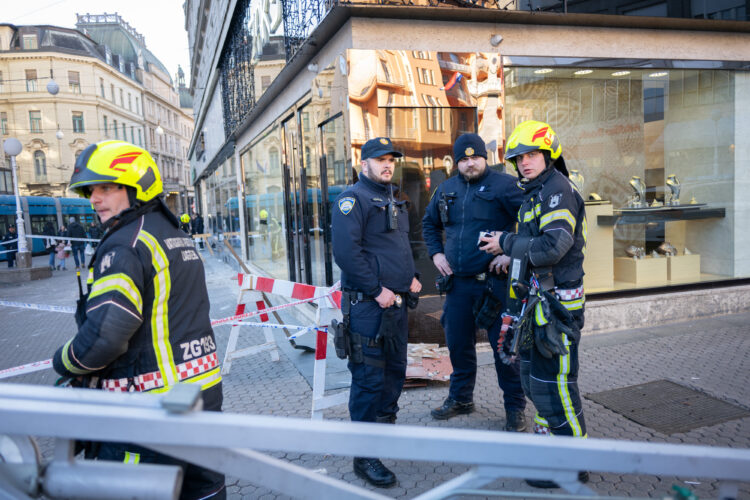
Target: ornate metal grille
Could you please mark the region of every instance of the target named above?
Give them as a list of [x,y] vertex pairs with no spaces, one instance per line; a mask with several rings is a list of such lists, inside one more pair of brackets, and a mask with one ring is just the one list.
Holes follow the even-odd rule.
[[284,42],[285,46],[286,60],[290,61],[296,52],[305,40],[312,32],[322,20],[328,12],[337,2],[337,0],[282,0],[282,5],[284,32]]
[[251,19],[250,0],[240,0],[235,10],[219,64],[221,79],[222,103],[226,137],[230,135],[242,122],[248,115],[255,105],[254,86],[254,68],[252,64],[252,36],[249,28]]

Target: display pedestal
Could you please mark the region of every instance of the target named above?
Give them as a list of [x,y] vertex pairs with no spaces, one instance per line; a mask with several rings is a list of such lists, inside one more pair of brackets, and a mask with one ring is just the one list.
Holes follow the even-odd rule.
[[598,289],[609,290],[613,288],[613,226],[605,226],[597,224],[598,216],[612,216],[613,208],[611,204],[587,204],[585,208],[588,222],[586,252],[584,263],[584,286],[587,292]]
[[637,285],[656,284],[666,284],[668,273],[667,258],[657,258],[647,257],[643,259],[634,259],[626,257],[618,257],[614,259],[614,272],[615,280],[633,283]]
[[688,255],[669,256],[665,259],[667,260],[668,279],[671,281],[700,281],[700,254],[690,254]]

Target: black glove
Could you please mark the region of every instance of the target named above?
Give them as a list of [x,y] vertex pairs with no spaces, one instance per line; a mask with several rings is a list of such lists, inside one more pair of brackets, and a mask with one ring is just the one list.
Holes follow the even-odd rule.
[[383,342],[383,350],[385,354],[390,354],[398,352],[398,337],[399,323],[401,312],[399,308],[393,306],[384,310],[381,317],[381,323],[379,331],[375,340]]
[[535,344],[539,352],[546,358],[551,358],[555,355],[567,355],[569,352],[563,342],[562,333],[570,333],[570,328],[565,325],[554,317],[550,310],[549,302],[543,297],[540,303],[544,317],[549,321],[546,325],[534,325],[534,336]]
[[406,296],[406,304],[408,308],[413,310],[417,308],[419,301],[419,294],[417,293],[412,292],[408,292]]

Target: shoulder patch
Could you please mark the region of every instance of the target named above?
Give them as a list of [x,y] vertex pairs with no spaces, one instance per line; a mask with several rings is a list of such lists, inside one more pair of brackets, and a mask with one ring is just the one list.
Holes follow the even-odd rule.
[[111,266],[113,262],[116,252],[114,251],[110,251],[104,255],[102,259],[100,264],[99,269],[100,274],[104,274]]
[[338,201],[338,205],[340,210],[342,214],[347,215],[351,212],[356,202],[356,199],[352,197],[344,197]]
[[558,206],[559,205],[562,198],[562,194],[561,192],[550,196],[549,201],[549,208],[554,208]]

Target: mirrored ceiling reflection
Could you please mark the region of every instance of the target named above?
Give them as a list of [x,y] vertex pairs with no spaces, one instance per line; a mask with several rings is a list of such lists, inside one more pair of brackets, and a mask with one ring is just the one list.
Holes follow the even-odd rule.
[[504,138],[503,113],[503,73],[500,53],[451,53],[405,50],[347,50],[349,117],[354,164],[359,162],[359,149],[368,139],[379,136],[388,136],[407,153],[407,161],[414,161],[428,170],[435,167],[445,168],[448,172],[452,169],[451,146],[459,134],[477,131],[487,142],[491,163],[498,163],[498,147],[502,147]]

